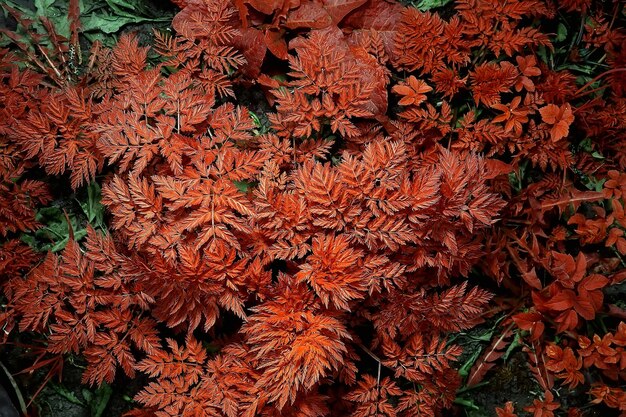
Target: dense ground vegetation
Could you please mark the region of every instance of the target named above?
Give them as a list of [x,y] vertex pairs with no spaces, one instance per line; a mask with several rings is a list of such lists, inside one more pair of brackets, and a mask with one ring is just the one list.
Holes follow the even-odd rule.
[[[545,417],[626,414],[626,304],[623,300],[626,271],[626,10],[621,1],[563,0],[476,0],[397,2],[381,0],[174,0],[178,8],[169,28],[157,29],[149,36],[124,31],[103,40],[93,30],[118,31],[126,23],[149,21],[129,14],[112,29],[104,15],[88,14],[78,0],[70,0],[63,16],[30,16],[8,4],[3,8],[14,28],[2,29],[4,49],[0,49],[0,325],[4,347],[32,357],[28,371],[46,371],[44,382],[61,372],[67,358],[84,368],[82,383],[95,388],[130,379],[143,382],[126,416],[355,416],[436,416],[453,414]],[[479,389],[513,359],[534,379],[524,398],[479,411],[463,394]],[[35,2],[40,13],[56,2]],[[108,1],[119,12],[126,1]]]

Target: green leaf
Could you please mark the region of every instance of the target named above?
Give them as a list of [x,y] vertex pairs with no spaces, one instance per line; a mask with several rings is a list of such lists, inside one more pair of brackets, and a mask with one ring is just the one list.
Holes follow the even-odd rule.
[[249,110],[249,115],[251,118],[256,127],[261,127],[262,125],[262,124],[258,116],[253,112]]
[[563,41],[567,38],[567,34],[568,34],[567,28],[563,23],[559,23],[558,27],[557,28],[557,34],[556,41],[560,42]]
[[472,336],[472,339],[476,341],[480,341],[487,342],[491,341],[494,331],[492,328],[491,330],[487,331],[486,332],[476,336]]
[[244,181],[233,181],[234,184],[241,192],[246,193],[254,184],[255,183]]
[[578,146],[579,151],[589,152],[588,153],[593,151],[593,146],[592,141],[590,137],[587,137],[581,141]]
[[64,217],[63,213],[59,207],[55,206],[50,206],[39,209],[36,215],[35,220],[41,223],[46,224],[64,221]]
[[99,13],[93,13],[83,19],[82,18],[83,31],[87,32],[92,31],[99,31],[108,34],[116,33],[124,26],[131,23],[139,23],[149,21],[149,18],[137,17],[123,17],[118,15]]
[[480,408],[476,405],[472,399],[466,398],[458,397],[454,400],[454,404],[456,404],[460,405],[465,408],[472,410],[480,410]]
[[[569,70],[581,73],[590,75],[594,72],[592,67],[585,65],[570,64],[566,64],[559,67],[558,70],[569,69]],[[589,77],[589,81],[591,78],[593,77]]]
[[87,201],[78,201],[89,223],[93,226],[104,230],[105,227],[104,222],[104,207],[101,203],[101,189],[98,183],[94,182],[87,187]]
[[79,399],[74,392],[69,391],[67,388],[62,385],[55,384],[51,384],[51,387],[55,392],[56,393],[72,403],[83,406],[85,405],[84,402]]
[[90,390],[86,389],[82,389],[82,391],[81,392],[84,399],[87,403],[89,403],[91,402],[93,398],[93,394]]
[[113,391],[111,387],[107,384],[103,384],[96,389],[94,393],[93,398],[89,401],[91,414],[91,417],[101,417],[106,409]]
[[50,10],[51,6],[55,3],[56,0],[35,0],[34,3],[36,10],[37,15],[40,16],[45,16],[50,17]]
[[69,37],[70,32],[69,28],[68,13],[68,7],[67,2],[52,0],[35,0],[36,13],[35,20],[38,20],[38,17],[47,17],[53,24],[58,34],[64,37]]
[[48,250],[54,253],[58,252],[64,249],[67,244],[69,241],[69,236],[68,236],[57,242],[56,244],[52,245],[47,245],[49,246]]
[[[67,236],[53,245],[50,246],[49,250],[54,253],[58,252],[64,249],[67,244],[69,241],[69,233]],[[82,230],[75,231],[74,234],[74,239],[77,241],[81,239],[87,235],[87,230],[85,229],[80,229]]]
[[416,3],[414,3],[414,6],[421,11],[427,11],[432,9],[435,8],[444,6],[451,2],[453,0],[420,0]]
[[605,178],[599,179],[596,178],[592,176],[585,176],[580,178],[583,183],[587,188],[588,189],[592,191],[600,192],[602,191],[604,187],[603,187],[606,180]]
[[[39,209],[35,217],[36,220],[44,226],[35,231],[21,236],[21,240],[26,243],[34,249],[40,251],[48,251],[57,252],[65,248],[69,239],[70,235],[66,217],[62,210],[57,206],[52,206]],[[75,239],[79,240],[85,237],[87,233],[86,229],[82,227],[81,220],[75,216],[77,215],[70,211],[68,214]]]
[[[24,17],[25,17],[32,20],[32,19],[36,17],[36,14],[34,10],[27,8],[22,5],[15,2],[11,0],[5,0],[5,4],[17,10],[22,13],[23,13]],[[4,9],[0,9],[4,12],[5,16],[8,14]]]
[[114,10],[127,9],[128,13],[138,9],[140,5],[138,2],[137,2],[121,0],[106,0],[106,3]]
[[[25,18],[32,20],[32,30],[40,34],[48,34],[38,17],[47,17],[53,24],[57,33],[64,37],[69,37],[69,22],[67,18],[68,10],[68,2],[56,0],[35,0],[30,4],[34,5],[35,9],[30,9],[23,6],[24,3],[29,4],[27,1],[20,4],[12,0],[6,0],[5,3],[10,6],[21,12]],[[49,46],[49,41],[45,40],[41,41],[44,46]],[[21,33],[22,28],[18,28],[17,32]]]
[[512,342],[510,343],[502,357],[503,361],[507,361],[510,355],[514,350],[522,345],[520,335],[518,331],[515,336]]
[[150,4],[144,0],[105,0],[106,3],[117,15],[127,17],[137,17],[141,16],[146,17],[154,17],[153,12],[148,5]]
[[36,248],[37,246],[37,242],[36,238],[32,235],[24,233],[20,235],[20,240],[32,248]]
[[469,375],[470,370],[480,355],[482,351],[482,348],[477,348],[462,366],[459,370],[458,372],[463,378]]

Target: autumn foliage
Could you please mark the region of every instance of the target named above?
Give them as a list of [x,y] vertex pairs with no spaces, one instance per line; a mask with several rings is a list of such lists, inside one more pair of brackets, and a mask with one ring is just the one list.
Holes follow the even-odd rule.
[[[619,2],[524,0],[457,0],[440,14],[384,0],[259,1],[255,0],[179,0],[172,33],[155,32],[152,45],[142,45],[134,34],[123,34],[112,50],[95,42],[79,66],[75,61],[79,29],[78,14],[71,15],[73,35],[68,40],[54,33],[23,35],[6,31],[16,48],[0,50],[0,236],[0,275],[4,300],[0,314],[4,341],[28,332],[49,356],[77,354],[85,358],[84,384],[99,385],[142,373],[150,380],[134,399],[140,407],[128,416],[439,416],[452,406],[459,387],[477,385],[502,357],[517,335],[542,395],[525,409],[536,417],[565,412],[554,395],[557,387],[583,388],[591,404],[626,411],[626,310],[604,294],[625,281],[626,121],[626,33],[617,22],[625,11]],[[74,191],[96,180],[102,184],[102,203],[107,207],[109,234],[90,228],[85,239],[71,239],[60,253],[36,253],[19,240],[19,233],[37,229],[36,209],[51,203],[53,178],[64,178]],[[557,16],[590,17],[581,30],[580,46],[600,53],[606,62],[590,81],[577,79],[576,73],[545,59],[555,52]],[[499,330],[464,380],[456,370],[463,350],[453,336],[497,317]],[[259,92],[265,114],[252,113],[239,100],[246,88]],[[493,411],[500,416],[515,416],[513,403]],[[9,9],[25,30],[31,24]]]

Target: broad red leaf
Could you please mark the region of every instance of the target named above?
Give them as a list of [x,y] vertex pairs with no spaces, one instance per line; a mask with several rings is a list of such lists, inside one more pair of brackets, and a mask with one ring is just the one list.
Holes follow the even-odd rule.
[[422,80],[418,80],[415,76],[410,76],[404,84],[399,84],[393,87],[392,91],[402,97],[399,102],[400,105],[408,106],[411,105],[419,105],[428,97],[424,94],[432,91],[432,88]]
[[358,37],[361,32],[368,32],[372,31],[377,33],[382,37],[386,53],[389,55],[392,53],[396,25],[399,20],[404,7],[396,2],[389,2],[386,0],[368,0],[366,3],[347,16],[342,23],[342,27],[346,27],[354,29],[350,36]]
[[246,0],[244,1],[255,9],[267,15],[270,15],[277,11],[282,9],[287,0]]
[[557,141],[565,137],[569,134],[569,127],[575,119],[570,105],[566,104],[562,106],[558,106],[553,104],[548,104],[548,105],[539,109],[543,121],[552,126],[551,131],[551,136],[553,141]]
[[334,24],[339,24],[344,17],[358,8],[367,2],[367,0],[322,0],[325,8],[331,17]]
[[485,176],[486,179],[493,179],[501,175],[506,175],[514,171],[514,167],[510,164],[499,160],[489,158],[491,159],[486,159],[485,164],[486,171]]
[[265,41],[266,37],[261,30],[253,28],[246,28],[239,31],[240,35],[234,39],[234,43],[244,56],[246,60],[245,64],[240,66],[240,70],[247,76],[254,79],[258,77],[261,71],[261,66],[265,57],[268,48]]
[[584,289],[588,291],[601,289],[605,287],[609,284],[609,280],[602,275],[596,274],[587,276],[579,285],[578,288]]
[[529,331],[531,335],[531,341],[538,340],[542,335],[545,329],[544,318],[540,313],[533,311],[530,312],[522,313],[515,314],[512,318],[518,327],[523,330]]
[[288,51],[287,44],[284,37],[286,31],[282,30],[276,30],[270,28],[265,31],[264,37],[267,48],[273,55],[280,59],[286,60],[288,57]]
[[332,18],[326,9],[321,4],[311,0],[300,3],[302,4],[296,9],[291,11],[288,15],[285,26],[291,29],[303,28],[312,29],[322,29],[330,26],[333,22]]
[[562,290],[554,296],[547,302],[545,304],[546,307],[556,311],[563,311],[567,310],[571,308],[575,305],[576,295],[572,290]]

